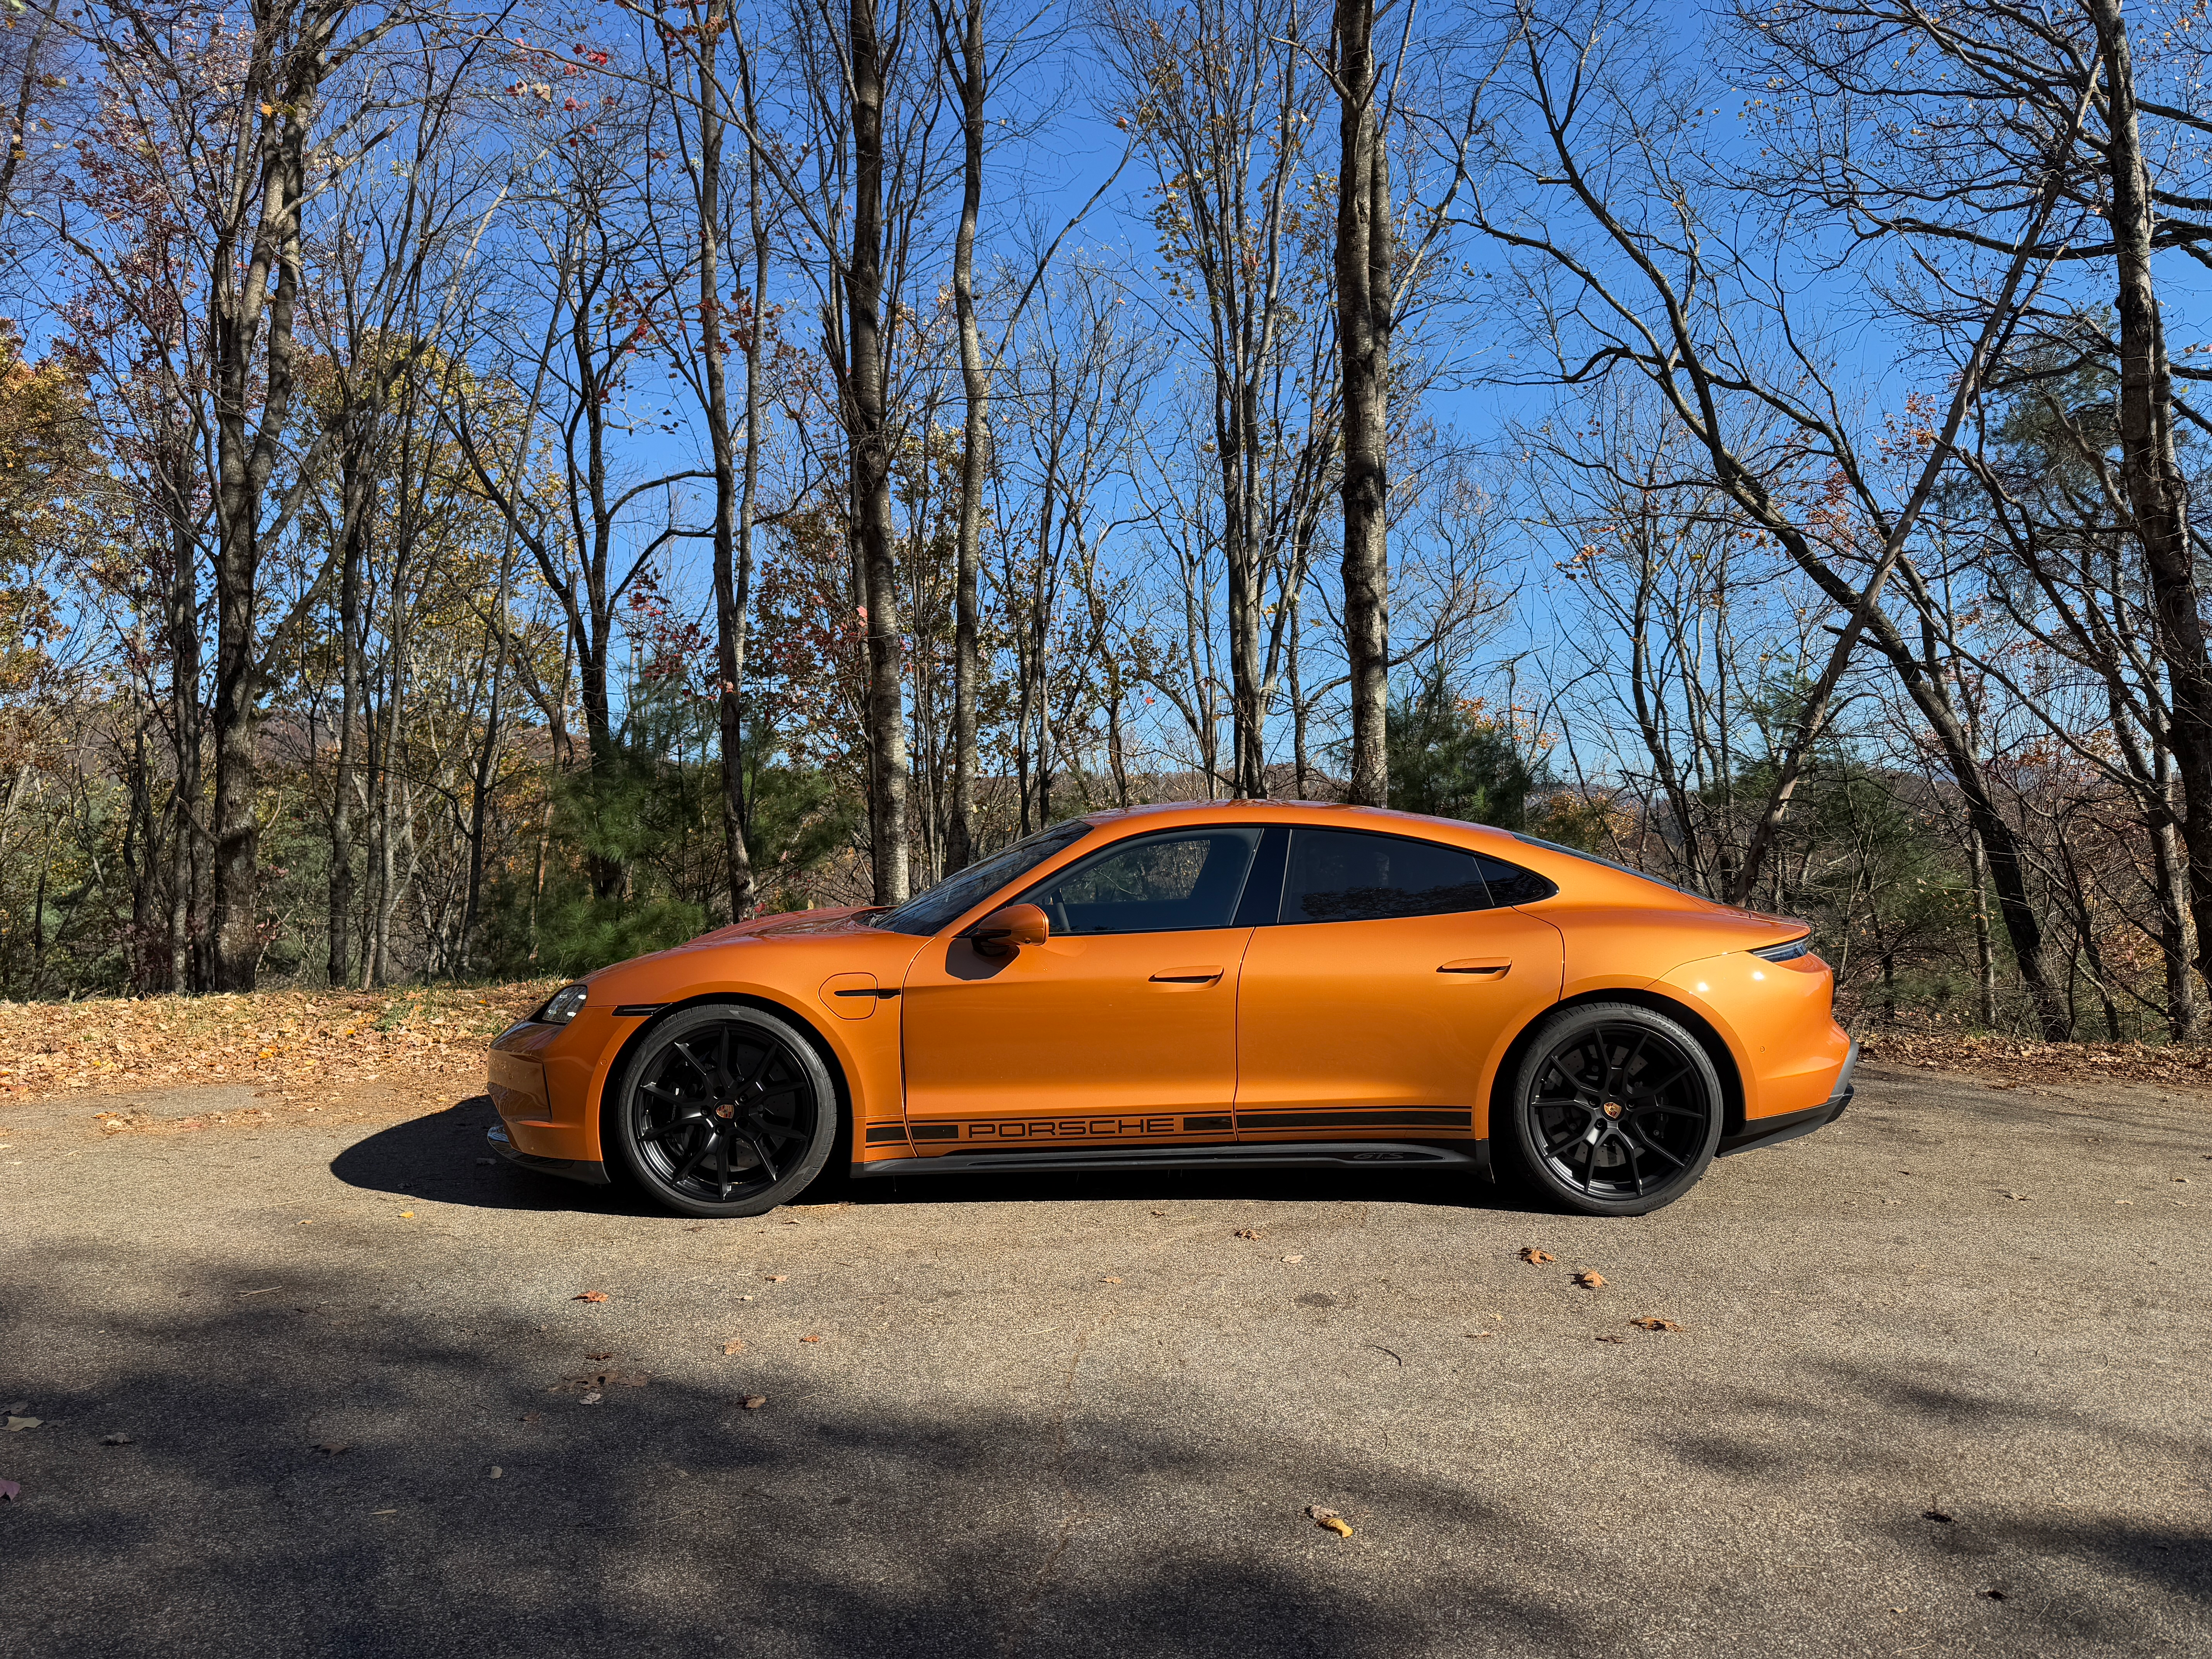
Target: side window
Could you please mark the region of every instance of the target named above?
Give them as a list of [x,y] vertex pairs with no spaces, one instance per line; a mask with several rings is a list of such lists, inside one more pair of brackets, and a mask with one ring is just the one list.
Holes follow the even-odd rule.
[[1231,927],[1261,834],[1259,828],[1223,828],[1152,837],[1121,844],[1076,866],[1024,896],[1046,911],[1054,933],[1098,934],[1178,931]]
[[1556,884],[1541,875],[1492,857],[1478,854],[1476,858],[1494,904],[1506,906],[1534,902],[1551,896],[1559,890]]
[[1363,832],[1299,829],[1293,834],[1279,920],[1285,924],[1395,918],[1490,908],[1492,901],[1476,855],[1437,844]]

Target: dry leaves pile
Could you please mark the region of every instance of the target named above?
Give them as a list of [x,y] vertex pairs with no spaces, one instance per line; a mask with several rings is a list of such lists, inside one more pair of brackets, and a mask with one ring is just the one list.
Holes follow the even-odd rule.
[[449,988],[356,993],[275,991],[247,994],[0,1005],[0,1099],[22,1099],[77,1091],[241,1084],[306,1099],[372,1081],[442,1082],[479,1091],[488,1041],[550,993],[552,981],[486,988]]
[[2108,1042],[2046,1043],[2017,1037],[1884,1029],[1863,1040],[1863,1063],[1873,1066],[1963,1072],[2006,1085],[2112,1083],[2212,1091],[2212,1045],[2158,1045]]

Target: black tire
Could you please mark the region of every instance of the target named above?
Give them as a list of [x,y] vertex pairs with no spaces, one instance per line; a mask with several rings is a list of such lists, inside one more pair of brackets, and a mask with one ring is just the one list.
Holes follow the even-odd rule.
[[820,1055],[791,1022],[760,1010],[731,1005],[708,1005],[678,1012],[654,1026],[625,1066],[611,1096],[605,1128],[623,1167],[656,1202],[679,1213],[716,1219],[764,1214],[801,1192],[821,1173],[839,1140],[836,1087]]
[[1720,1078],[1703,1044],[1678,1021],[1638,1005],[1594,1003],[1557,1011],[1536,1028],[1498,1105],[1503,1121],[1492,1127],[1493,1152],[1501,1176],[1548,1202],[1593,1216],[1637,1216],[1672,1203],[1695,1184],[1712,1161],[1723,1129],[1724,1106]]

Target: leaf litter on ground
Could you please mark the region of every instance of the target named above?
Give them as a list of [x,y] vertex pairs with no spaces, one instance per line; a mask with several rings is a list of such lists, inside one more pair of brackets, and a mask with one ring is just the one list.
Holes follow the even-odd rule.
[[1348,1538],[1353,1535],[1353,1528],[1336,1510],[1319,1505],[1310,1505],[1305,1512],[1322,1528],[1335,1534],[1340,1537]]

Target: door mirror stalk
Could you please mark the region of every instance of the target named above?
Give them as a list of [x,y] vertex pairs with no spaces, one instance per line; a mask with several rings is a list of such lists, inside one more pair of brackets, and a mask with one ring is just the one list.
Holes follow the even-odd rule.
[[978,954],[991,957],[1011,957],[1024,945],[1041,945],[1048,940],[1050,931],[1048,915],[1038,905],[1018,903],[1003,907],[988,915],[970,928],[967,933]]

